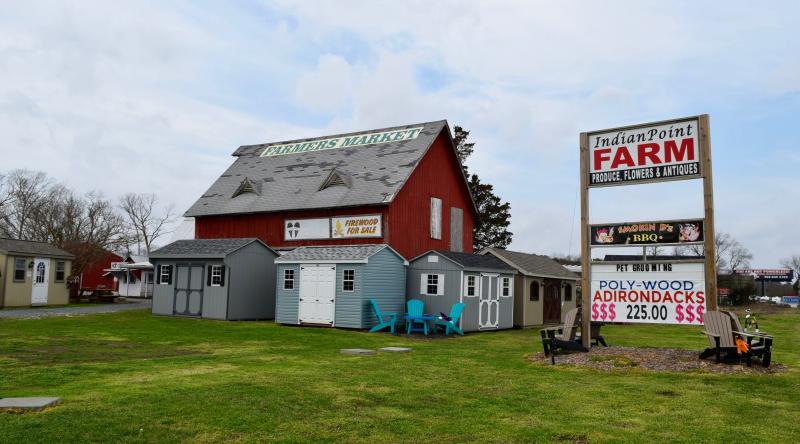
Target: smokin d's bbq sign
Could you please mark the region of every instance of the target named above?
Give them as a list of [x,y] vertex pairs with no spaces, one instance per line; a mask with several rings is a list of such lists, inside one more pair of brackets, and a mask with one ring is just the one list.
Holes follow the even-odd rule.
[[591,225],[591,246],[620,246],[643,245],[671,245],[703,243],[703,220],[681,220],[679,221],[642,222],[617,224]]
[[589,187],[620,185],[656,181],[686,179],[700,177],[700,150],[698,138],[698,118],[694,118],[671,123],[623,128],[588,134],[590,155],[589,164]]

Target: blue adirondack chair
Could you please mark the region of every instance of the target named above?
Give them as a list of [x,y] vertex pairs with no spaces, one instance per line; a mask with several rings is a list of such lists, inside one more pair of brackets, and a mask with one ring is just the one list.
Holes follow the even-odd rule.
[[375,314],[378,320],[378,324],[371,328],[368,332],[377,332],[388,327],[393,335],[395,332],[395,325],[397,321],[397,313],[382,313],[375,299],[370,299],[371,304]]
[[[406,332],[409,334],[414,331],[420,331],[427,335],[428,333],[428,324],[426,320],[421,317],[423,317],[424,303],[422,300],[412,299],[407,302]],[[417,324],[422,324],[422,330],[418,327],[413,327]]]
[[465,306],[463,303],[457,303],[452,306],[449,316],[451,320],[437,319],[434,322],[434,327],[436,328],[441,327],[445,329],[445,335],[449,335],[450,332],[454,332],[460,335],[464,335],[463,331],[458,327],[458,322]]

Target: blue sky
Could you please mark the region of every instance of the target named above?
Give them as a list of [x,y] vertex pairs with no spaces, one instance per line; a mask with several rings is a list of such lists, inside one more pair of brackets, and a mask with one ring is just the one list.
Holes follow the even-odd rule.
[[[127,191],[155,192],[181,210],[187,208],[231,162],[230,153],[240,145],[442,119],[469,129],[477,148],[469,166],[511,203],[515,249],[545,253],[578,253],[577,215],[573,218],[578,175],[578,132],[702,113],[711,114],[717,218],[717,229],[731,233],[755,254],[753,266],[775,267],[781,258],[800,253],[800,239],[793,233],[800,217],[800,138],[796,130],[800,108],[800,37],[796,24],[800,9],[798,2],[670,2],[375,2],[7,2],[0,20],[0,170],[22,167],[42,170],[82,191],[99,190],[113,198]],[[687,182],[608,189],[592,193],[593,222],[702,216],[698,182]]]

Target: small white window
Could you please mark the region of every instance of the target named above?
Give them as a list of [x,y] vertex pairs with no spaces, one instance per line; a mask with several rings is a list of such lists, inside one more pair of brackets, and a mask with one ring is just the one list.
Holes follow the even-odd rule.
[[466,279],[465,288],[466,286],[465,296],[467,296],[471,297],[476,295],[476,276],[467,276]]
[[346,292],[353,292],[355,283],[355,271],[352,269],[344,269],[343,272],[342,290]]
[[503,277],[502,280],[502,293],[501,291],[502,296],[503,296],[507,297],[511,295],[511,287],[510,283],[511,279],[507,277]]
[[294,270],[292,269],[286,269],[284,272],[284,284],[283,288],[286,290],[293,290],[294,288]]
[[158,284],[167,285],[171,284],[172,269],[172,265],[161,265],[160,268],[159,280]]
[[211,286],[215,286],[218,287],[223,285],[223,265],[211,265]]
[[442,200],[435,197],[431,197],[430,210],[430,234],[431,238],[436,239],[441,239],[441,235],[442,207]]
[[444,274],[421,274],[420,293],[423,295],[435,296],[444,294]]

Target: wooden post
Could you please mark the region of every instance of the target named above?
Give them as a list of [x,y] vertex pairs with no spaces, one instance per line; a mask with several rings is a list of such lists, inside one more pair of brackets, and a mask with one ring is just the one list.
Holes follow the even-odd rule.
[[716,254],[714,214],[712,162],[710,138],[710,128],[709,115],[705,114],[698,117],[698,134],[700,146],[700,164],[703,183],[704,207],[704,245],[706,288],[706,310],[716,310],[718,295],[716,261]]
[[590,267],[591,257],[589,225],[588,162],[589,157],[588,148],[589,143],[588,134],[584,132],[580,134],[580,159],[581,213],[581,221],[580,225],[581,235],[581,268],[582,284],[581,297],[582,301],[581,318],[581,337],[582,345],[589,350],[591,346],[591,290],[590,286],[591,280],[591,271]]

